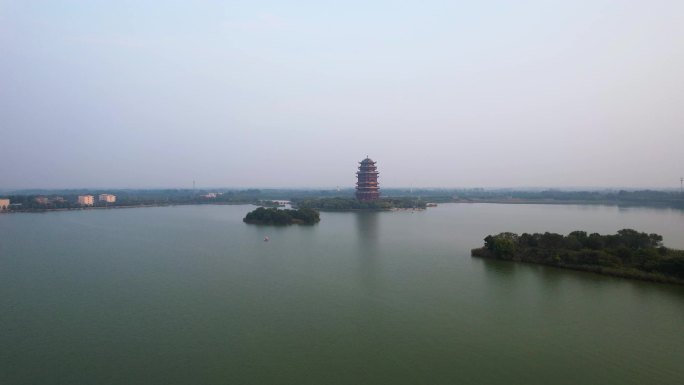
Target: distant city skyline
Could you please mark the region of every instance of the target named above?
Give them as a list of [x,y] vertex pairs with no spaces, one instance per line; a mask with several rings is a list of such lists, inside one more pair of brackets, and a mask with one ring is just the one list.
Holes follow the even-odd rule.
[[619,1],[437,2],[273,2],[96,2],[59,0],[41,3],[0,0],[0,190],[40,188],[191,188],[194,179],[198,188],[353,188],[358,161],[368,155],[378,164],[381,188],[405,187],[492,188],[680,188],[684,169],[684,30],[682,1]]

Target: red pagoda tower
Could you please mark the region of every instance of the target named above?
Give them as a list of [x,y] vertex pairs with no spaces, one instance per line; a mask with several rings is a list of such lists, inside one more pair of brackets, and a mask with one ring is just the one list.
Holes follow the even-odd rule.
[[380,196],[378,180],[378,172],[374,161],[367,157],[360,162],[359,170],[357,173],[357,177],[356,198],[361,201],[368,201],[377,200]]

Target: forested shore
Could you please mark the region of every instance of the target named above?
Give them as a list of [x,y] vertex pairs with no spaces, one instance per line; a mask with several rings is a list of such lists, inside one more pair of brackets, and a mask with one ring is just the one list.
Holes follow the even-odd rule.
[[675,250],[663,246],[661,235],[644,233],[629,229],[623,229],[612,235],[588,234],[583,231],[575,231],[565,236],[554,233],[517,234],[508,232],[488,236],[484,238],[485,246],[471,250],[472,256],[522,262],[534,263],[576,270],[589,271],[602,274],[651,281],[684,284],[684,250]]

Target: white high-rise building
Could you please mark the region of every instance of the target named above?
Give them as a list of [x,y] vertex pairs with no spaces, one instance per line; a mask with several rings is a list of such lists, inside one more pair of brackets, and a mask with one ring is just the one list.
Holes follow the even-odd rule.
[[92,206],[94,203],[94,197],[91,195],[81,195],[83,196],[78,196],[78,203],[82,205],[88,205]]
[[99,201],[102,201],[108,203],[112,203],[116,202],[116,196],[111,194],[100,194],[99,197]]

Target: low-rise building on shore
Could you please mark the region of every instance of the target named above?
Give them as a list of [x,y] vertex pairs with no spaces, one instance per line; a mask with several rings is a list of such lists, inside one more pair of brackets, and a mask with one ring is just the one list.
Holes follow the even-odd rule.
[[9,208],[10,204],[10,200],[8,199],[0,199],[0,210],[6,210]]

